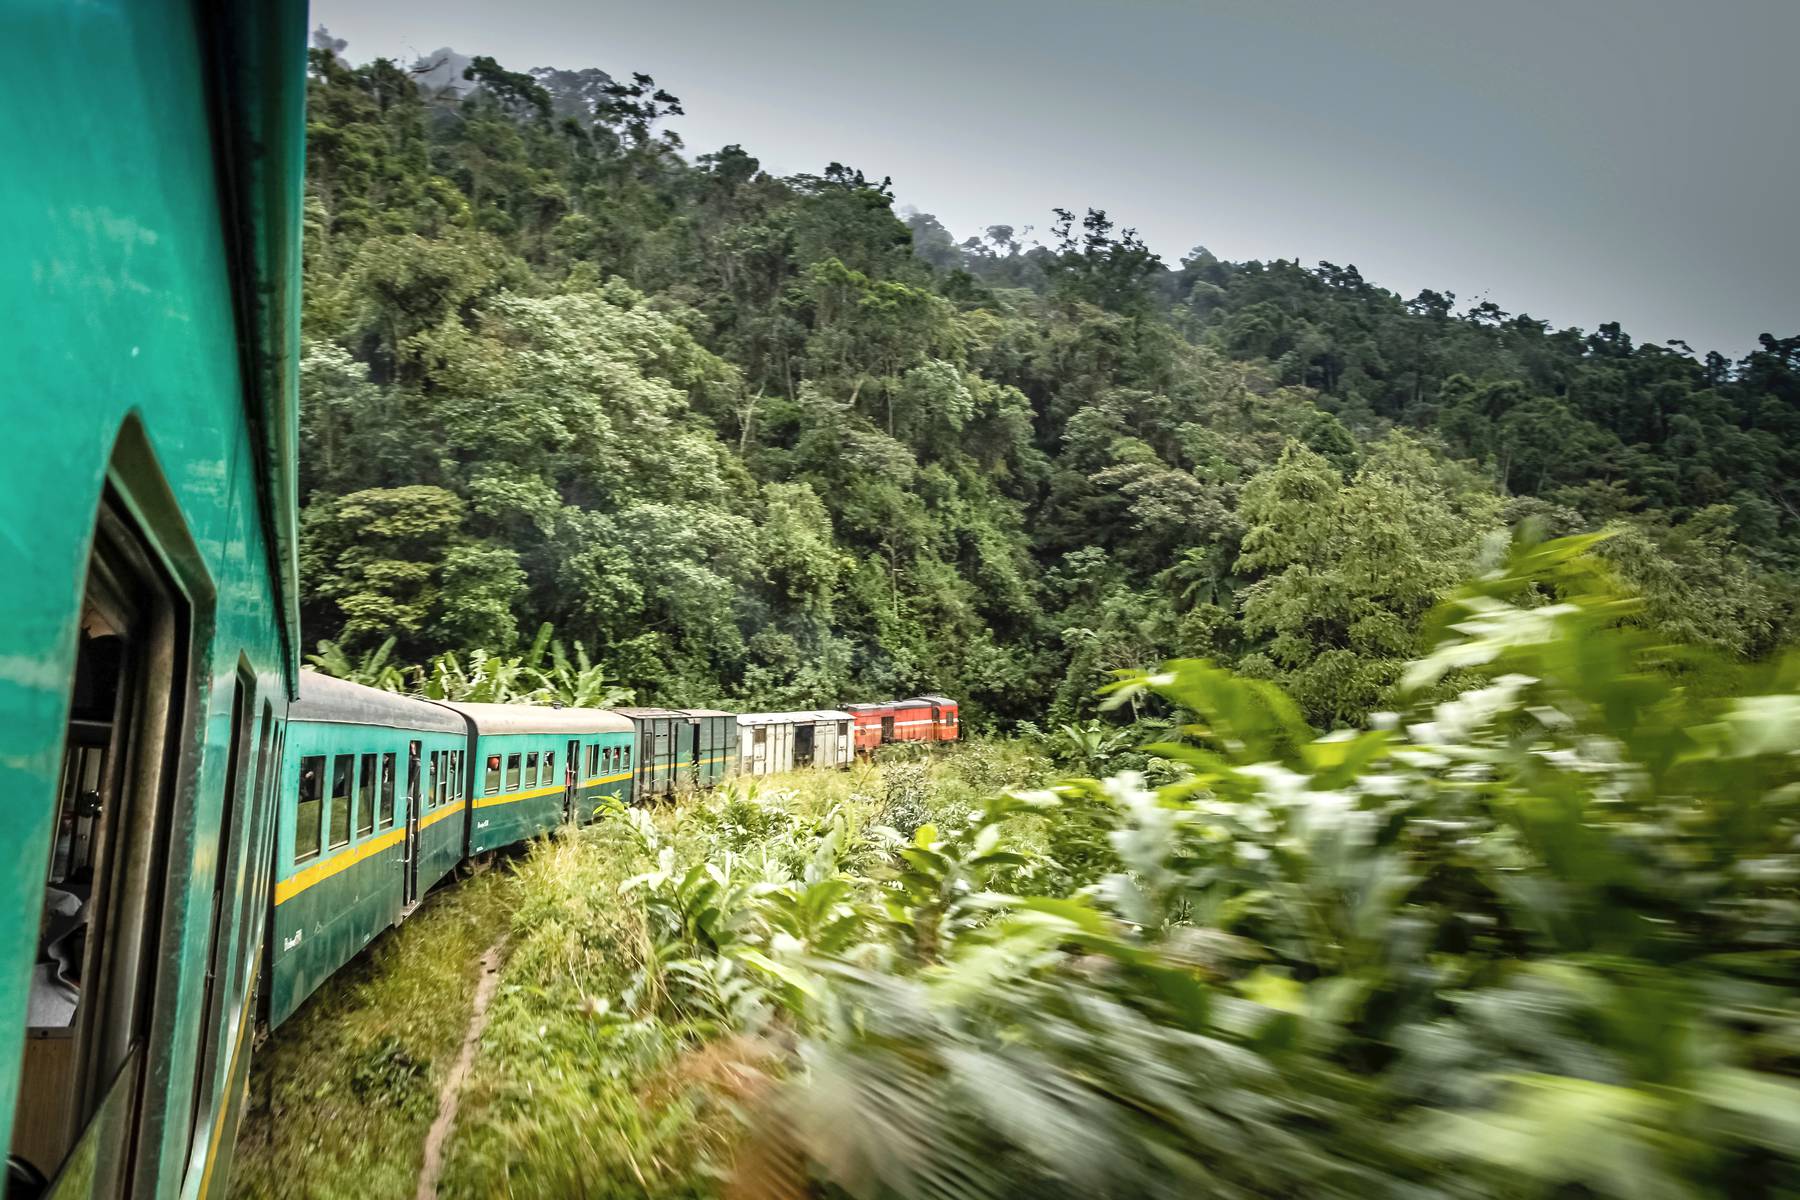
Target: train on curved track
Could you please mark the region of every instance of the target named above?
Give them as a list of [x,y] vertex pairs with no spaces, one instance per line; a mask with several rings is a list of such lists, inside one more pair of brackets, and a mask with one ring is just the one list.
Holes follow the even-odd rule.
[[374,691],[299,670],[296,461],[307,27],[306,0],[135,0],[11,5],[5,25],[13,58],[0,89],[0,258],[1,365],[0,424],[10,435],[0,511],[0,832],[13,851],[0,877],[8,921],[0,924],[0,1126],[9,1148],[5,1198],[206,1197],[225,1192],[255,1027],[287,1017],[321,982],[465,861],[621,804],[711,785],[731,773],[841,765],[885,742],[957,738],[957,706],[940,697],[802,713],[752,714],[656,709],[585,710],[429,703]]

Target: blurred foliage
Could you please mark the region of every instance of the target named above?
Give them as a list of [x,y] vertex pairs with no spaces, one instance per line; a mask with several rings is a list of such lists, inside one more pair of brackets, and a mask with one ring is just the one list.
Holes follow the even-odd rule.
[[[1779,1197],[1800,1185],[1800,671],[1789,662],[1754,669],[1721,692],[1700,651],[1656,637],[1589,538],[1519,544],[1428,616],[1425,649],[1398,673],[1399,710],[1320,737],[1283,688],[1197,659],[1118,678],[1106,701],[1172,720],[1154,754],[1170,781],[1153,787],[1135,770],[1047,786],[1049,762],[985,742],[946,755],[734,786],[662,811],[623,810],[524,868],[523,936],[565,947],[515,977],[532,1005],[508,1038],[556,1042],[559,1056],[517,1046],[533,1097],[481,1140],[505,1139],[513,1194],[554,1194],[570,1111],[559,1088],[612,1090],[620,1071],[641,1096],[624,1123],[582,1134],[622,1147],[583,1177],[591,1189],[749,1197],[1438,1196]],[[649,1081],[678,1072],[681,1120],[655,1134],[643,1126],[672,1093]],[[620,1066],[625,1047],[646,1045],[655,1068]],[[903,832],[883,817],[919,808],[927,819]],[[624,1160],[662,1164],[629,1186]]]

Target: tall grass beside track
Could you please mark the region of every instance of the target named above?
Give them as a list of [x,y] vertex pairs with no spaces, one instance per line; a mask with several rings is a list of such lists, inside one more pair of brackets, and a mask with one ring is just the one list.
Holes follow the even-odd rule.
[[631,815],[616,813],[579,834],[541,842],[512,872],[513,930],[503,981],[462,1109],[440,1193],[443,1197],[694,1197],[720,1194],[745,1126],[744,1106],[780,1071],[782,1023],[760,1005],[760,980],[713,953],[738,932],[732,899],[718,903],[719,926],[707,926],[704,901],[679,932],[645,875],[710,863],[738,898],[803,876],[823,837],[867,847],[883,825],[910,833],[923,823],[961,821],[992,791],[1036,782],[1048,765],[1019,744],[979,742],[930,755],[902,753],[840,772],[805,771],[758,781],[737,780],[718,791]]
[[437,1111],[438,1091],[467,1029],[475,987],[477,959],[505,928],[516,893],[510,881],[491,871],[434,894],[400,929],[389,932],[330,980],[254,1054],[248,1106],[236,1151],[231,1194],[244,1200],[403,1200],[415,1194],[425,1135]]

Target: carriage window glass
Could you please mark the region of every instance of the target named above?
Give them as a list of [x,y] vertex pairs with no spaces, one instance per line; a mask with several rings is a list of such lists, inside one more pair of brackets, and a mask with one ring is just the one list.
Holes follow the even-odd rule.
[[597,744],[593,744],[588,747],[589,759],[589,765],[588,774],[593,775],[601,774],[602,748]]
[[521,754],[513,754],[508,756],[507,763],[506,785],[509,790],[515,790],[521,786]]
[[464,762],[464,751],[451,751],[451,758],[453,782],[451,795],[453,801],[465,799],[466,780],[463,768]]
[[293,861],[297,864],[310,860],[319,854],[321,846],[320,836],[323,800],[323,783],[326,767],[325,756],[308,756],[301,759]]
[[538,775],[539,753],[530,751],[526,756],[525,761],[524,783],[528,786],[538,783]]
[[625,745],[620,748],[622,759],[621,765],[626,768],[630,768],[632,753],[630,745]]
[[485,767],[485,775],[484,792],[488,795],[496,794],[501,786],[501,758],[498,754],[487,756]]
[[757,726],[753,732],[753,745],[757,747],[765,747],[767,738],[767,728],[763,726]]
[[838,732],[841,739],[850,735],[850,723],[846,721],[839,721]]
[[448,751],[440,751],[437,756],[439,760],[439,772],[437,780],[437,800],[440,808],[449,802],[450,782],[450,756]]
[[545,783],[555,783],[555,752],[549,752],[544,755],[541,778]]
[[359,838],[374,832],[376,805],[376,778],[377,754],[368,753],[361,756],[356,815],[356,833]]
[[396,792],[396,753],[390,752],[382,755],[380,790],[381,788],[379,827],[383,829],[391,828],[395,822]]
[[356,759],[354,755],[336,755],[333,762],[328,823],[328,849],[336,849],[349,843],[351,829],[351,799],[353,770]]

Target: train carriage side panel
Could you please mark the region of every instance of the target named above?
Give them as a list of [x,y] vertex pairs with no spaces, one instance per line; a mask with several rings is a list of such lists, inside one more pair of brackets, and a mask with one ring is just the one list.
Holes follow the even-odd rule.
[[279,1025],[324,981],[391,925],[442,874],[417,847],[423,828],[450,808],[447,768],[465,744],[464,722],[437,706],[303,671],[300,697],[292,707],[281,773],[276,882],[273,890],[268,998],[270,1026]]
[[693,773],[695,785],[703,789],[714,787],[733,772],[737,755],[736,718],[734,714],[710,709],[682,710],[693,725],[696,750]]
[[626,707],[612,710],[629,721],[633,727],[635,748],[634,799],[645,800],[673,795],[680,783],[679,766],[684,760],[691,768],[693,754],[682,754],[679,743],[688,729],[688,719],[674,710],[652,707]]
[[931,694],[919,698],[930,705],[931,733],[929,740],[943,742],[952,742],[960,739],[959,705],[956,701],[941,695]]
[[905,742],[923,742],[932,740],[933,734],[930,703],[915,697],[895,702],[892,708],[893,723],[891,740]]
[[476,771],[465,849],[470,856],[546,834],[564,823],[587,821],[604,796],[629,798],[629,775],[621,763],[633,728],[627,719],[605,710],[514,705],[444,703],[474,723]]
[[152,1197],[220,1190],[246,1074],[273,840],[274,763],[295,678],[293,447],[306,6],[284,0],[249,7],[143,0],[129,4],[9,5],[6,29],[14,57],[0,89],[0,255],[0,307],[10,322],[0,353],[0,424],[9,434],[0,489],[0,835],[9,851],[0,884],[0,1037],[0,1139],[64,1188]]
[[879,703],[859,703],[846,705],[844,709],[852,715],[854,753],[868,758],[883,743],[884,722],[890,717],[891,705]]

